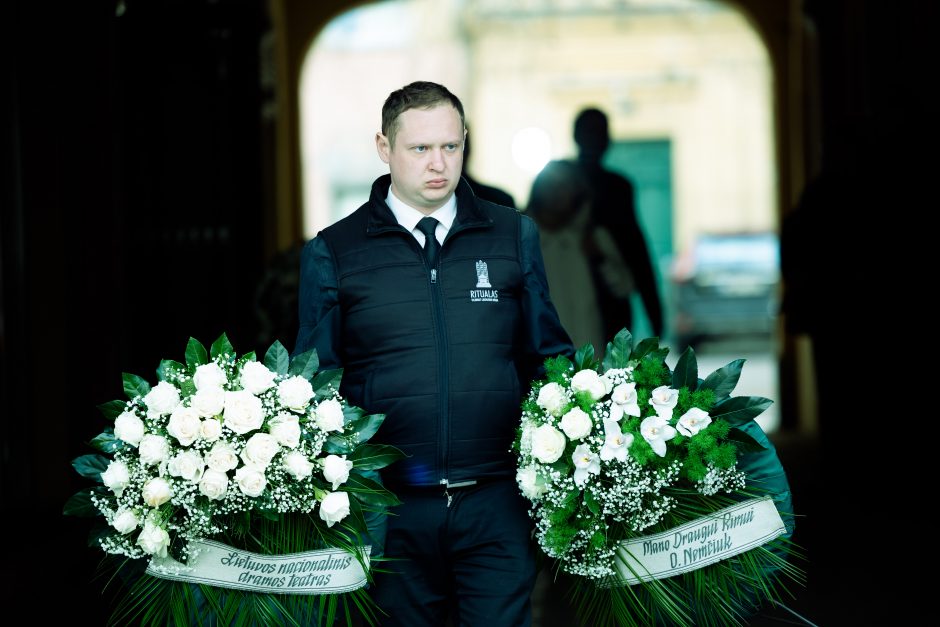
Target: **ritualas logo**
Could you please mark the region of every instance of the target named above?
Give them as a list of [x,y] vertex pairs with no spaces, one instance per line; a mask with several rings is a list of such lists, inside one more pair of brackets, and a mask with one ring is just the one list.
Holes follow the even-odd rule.
[[492,288],[489,278],[489,273],[487,263],[479,259],[475,265],[477,278],[476,289],[470,289],[470,298],[471,302],[498,302],[498,290]]

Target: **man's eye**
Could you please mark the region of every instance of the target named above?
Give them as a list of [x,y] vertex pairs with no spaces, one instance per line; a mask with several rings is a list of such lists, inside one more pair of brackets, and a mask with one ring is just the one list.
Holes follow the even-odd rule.
[[425,152],[427,150],[427,146],[419,145],[421,146],[416,146],[413,148],[416,152],[421,153]]
[[445,146],[445,150],[449,152],[455,152],[458,148],[457,144],[448,144],[446,145]]

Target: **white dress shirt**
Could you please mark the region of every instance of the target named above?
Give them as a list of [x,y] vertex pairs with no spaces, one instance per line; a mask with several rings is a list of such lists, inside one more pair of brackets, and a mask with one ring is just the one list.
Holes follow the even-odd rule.
[[434,217],[439,222],[434,233],[439,243],[443,242],[456,217],[456,198],[454,193],[442,207],[437,209],[428,216],[406,204],[395,196],[390,186],[386,201],[397,221],[400,225],[409,230],[423,248],[425,243],[425,236],[417,227],[418,222],[425,217]]

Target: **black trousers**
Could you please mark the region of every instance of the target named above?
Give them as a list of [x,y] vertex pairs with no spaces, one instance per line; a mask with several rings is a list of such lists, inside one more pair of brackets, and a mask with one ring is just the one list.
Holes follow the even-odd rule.
[[387,615],[380,618],[382,627],[442,627],[448,624],[457,627],[528,627],[531,623],[531,595],[535,582],[535,546],[531,536],[532,524],[527,512],[527,504],[513,479],[505,479],[449,490],[450,503],[443,487],[407,489],[393,489],[403,503],[391,510],[388,519],[385,557],[393,561],[383,562],[380,567],[391,572],[376,572],[372,597]]

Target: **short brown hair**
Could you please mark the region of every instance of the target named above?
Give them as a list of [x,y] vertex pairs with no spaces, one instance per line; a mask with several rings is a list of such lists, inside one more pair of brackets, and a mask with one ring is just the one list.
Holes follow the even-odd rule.
[[465,128],[464,111],[463,106],[460,100],[444,86],[436,83],[424,81],[415,81],[391,93],[387,98],[382,109],[382,134],[386,136],[392,145],[398,130],[398,119],[401,114],[410,109],[430,109],[440,105],[448,104],[454,107],[460,116],[461,123]]

